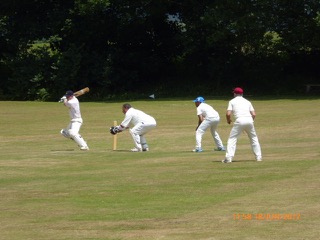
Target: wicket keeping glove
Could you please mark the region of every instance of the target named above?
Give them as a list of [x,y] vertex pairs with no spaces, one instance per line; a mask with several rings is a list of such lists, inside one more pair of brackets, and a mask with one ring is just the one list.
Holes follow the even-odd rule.
[[111,127],[110,128],[110,132],[113,136],[114,135],[118,133],[121,132],[121,131],[118,126],[113,126]]

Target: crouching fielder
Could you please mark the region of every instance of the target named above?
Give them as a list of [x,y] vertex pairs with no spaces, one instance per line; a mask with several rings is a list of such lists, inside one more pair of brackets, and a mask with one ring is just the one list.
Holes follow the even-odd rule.
[[[120,132],[124,130],[129,128],[129,131],[133,139],[135,146],[131,151],[134,152],[149,151],[149,147],[147,143],[146,139],[144,135],[154,128],[156,127],[156,120],[151,116],[138,109],[134,109],[130,104],[127,103],[122,105],[122,111],[125,115],[125,117],[121,124],[115,128],[118,128]],[[131,129],[128,127],[133,126]]]
[[65,137],[73,140],[77,143],[81,150],[89,150],[89,148],[87,144],[84,139],[83,139],[79,133],[81,127],[83,122],[83,120],[81,116],[80,107],[78,99],[74,96],[73,92],[69,90],[66,93],[61,99],[66,107],[68,107],[69,111],[70,118],[70,122],[67,128],[61,130],[61,134]]
[[211,134],[217,147],[214,151],[225,151],[222,141],[217,131],[216,130],[218,125],[220,121],[220,117],[218,112],[211,106],[205,103],[205,101],[203,97],[198,97],[192,102],[194,102],[197,109],[197,114],[199,121],[198,120],[198,125],[196,129],[196,148],[192,151],[195,152],[202,152],[202,138],[204,134],[207,129],[210,129]]

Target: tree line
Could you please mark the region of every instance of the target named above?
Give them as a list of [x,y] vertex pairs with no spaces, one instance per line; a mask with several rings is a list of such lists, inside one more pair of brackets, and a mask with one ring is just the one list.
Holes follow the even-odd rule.
[[320,4],[318,0],[134,0],[1,0],[0,8],[0,100],[32,100],[55,101],[68,89],[76,90],[87,86],[91,88],[90,98],[94,100],[105,100],[137,97],[152,93],[165,97],[192,96],[200,94],[207,95],[218,95],[229,94],[232,87],[241,86],[252,93],[285,94],[294,94],[303,92],[302,85],[308,83],[319,83],[320,75],[319,65],[320,55]]

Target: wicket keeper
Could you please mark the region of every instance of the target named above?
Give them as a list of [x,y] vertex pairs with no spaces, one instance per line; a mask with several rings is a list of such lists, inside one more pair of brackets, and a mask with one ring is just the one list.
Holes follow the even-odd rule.
[[[138,109],[134,109],[130,104],[126,103],[122,105],[122,111],[125,115],[124,119],[120,125],[115,127],[115,133],[121,132],[129,128],[129,131],[133,139],[135,146],[131,151],[136,152],[149,151],[149,147],[147,143],[146,139],[144,135],[156,127],[156,120],[151,116]],[[133,126],[130,130],[130,125],[134,125]]]

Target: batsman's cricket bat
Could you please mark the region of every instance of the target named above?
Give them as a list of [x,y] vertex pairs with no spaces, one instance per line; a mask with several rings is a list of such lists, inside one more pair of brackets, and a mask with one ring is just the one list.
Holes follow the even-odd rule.
[[87,87],[85,88],[84,88],[76,92],[74,92],[74,96],[78,97],[90,91],[91,90]]

